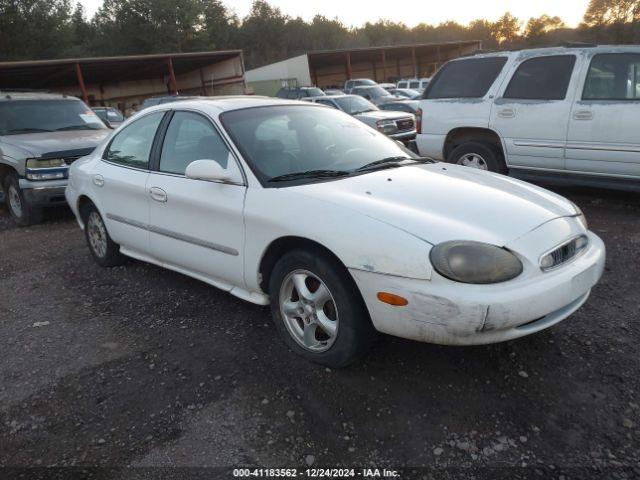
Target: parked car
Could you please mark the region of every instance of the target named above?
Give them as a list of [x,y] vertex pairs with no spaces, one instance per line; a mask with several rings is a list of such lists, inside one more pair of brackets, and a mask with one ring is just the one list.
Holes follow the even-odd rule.
[[406,98],[413,100],[421,97],[423,93],[417,90],[400,88],[393,88],[388,90],[390,94]]
[[322,96],[326,94],[320,88],[314,87],[283,87],[276,93],[276,97],[280,98],[289,99],[308,99],[309,97]]
[[396,89],[396,85],[392,83],[379,83],[378,85],[388,91],[395,89]]
[[139,111],[143,110],[152,106],[184,100],[200,98],[196,96],[187,96],[172,94],[174,95],[163,95],[159,96],[151,97],[144,99],[140,107]]
[[335,108],[344,112],[385,134],[393,139],[403,141],[407,144],[415,138],[415,118],[413,114],[408,115],[399,111],[394,112],[382,111],[372,103],[360,96],[356,95],[340,95],[342,96],[320,97],[314,97],[310,101]]
[[364,86],[354,87],[351,93],[355,95],[359,95],[376,105],[379,105],[386,102],[396,100],[403,98],[399,96],[390,94],[388,91],[378,85],[372,86]]
[[336,89],[324,89],[325,96],[326,95],[331,96],[340,95],[344,95],[344,93],[342,90]]
[[125,255],[185,273],[258,305],[270,304],[275,326],[291,349],[308,359],[332,367],[344,366],[366,353],[378,331],[410,339],[456,345],[484,344],[513,339],[547,328],[566,318],[583,304],[604,270],[605,250],[602,241],[586,227],[584,216],[572,202],[538,187],[482,171],[438,163],[414,155],[389,138],[340,111],[311,103],[250,97],[203,99],[157,106],[138,114],[88,157],[72,165],[66,198],[85,232],[88,247],[96,262],[105,267],[121,264]]
[[363,78],[358,79],[351,79],[346,81],[344,87],[344,93],[351,94],[354,87],[363,86],[373,86],[378,84],[374,80]]
[[400,100],[396,101],[393,101],[381,104],[379,107],[381,110],[399,112],[405,112],[410,113],[414,115],[416,114],[420,104],[419,100]]
[[417,90],[423,92],[427,87],[432,79],[424,77],[426,78],[420,78],[404,79],[397,82],[396,87],[402,89],[410,89]]
[[640,113],[640,46],[597,46],[576,48],[553,48],[479,55],[454,60],[443,66],[426,91],[422,100],[417,145],[422,154],[450,162],[501,173],[507,173],[531,180],[557,181],[640,190],[640,142],[637,127]]
[[0,96],[0,184],[3,188],[6,205],[10,214],[18,225],[25,226],[40,222],[44,207],[65,204],[64,191],[67,181],[67,168],[78,158],[88,154],[111,132],[85,103],[74,97],[49,93],[1,91]]
[[111,107],[93,107],[92,109],[95,114],[110,128],[114,129],[121,125],[125,120],[124,115],[117,108]]

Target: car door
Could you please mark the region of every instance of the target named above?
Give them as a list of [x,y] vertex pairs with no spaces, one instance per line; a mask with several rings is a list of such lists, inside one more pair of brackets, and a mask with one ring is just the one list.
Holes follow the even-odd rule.
[[575,172],[606,174],[640,177],[640,137],[637,132],[640,121],[640,53],[605,53],[594,55],[584,73],[584,85],[574,103],[569,123],[566,157],[566,169]]
[[507,163],[511,167],[560,170],[564,170],[564,156],[569,116],[572,104],[572,96],[567,92],[574,92],[578,74],[574,73],[577,60],[576,55],[552,55],[530,58],[516,64],[509,82],[498,91],[503,93],[495,99],[491,110],[490,127],[503,138],[507,155]]
[[143,114],[116,134],[104,151],[102,161],[98,165],[93,175],[92,181],[109,234],[123,249],[146,255],[149,248],[149,238],[147,228],[149,213],[149,203],[146,188],[152,145],[166,111]]
[[[238,163],[211,119],[198,112],[177,110],[172,115],[165,129],[161,148],[157,153],[148,181],[150,245],[152,254],[164,264],[193,274],[203,276],[224,288],[228,286],[244,284],[243,269],[244,226],[243,211],[246,188],[244,179]],[[186,167],[195,160],[215,160],[230,173],[231,181],[218,182],[190,179],[185,176]]]

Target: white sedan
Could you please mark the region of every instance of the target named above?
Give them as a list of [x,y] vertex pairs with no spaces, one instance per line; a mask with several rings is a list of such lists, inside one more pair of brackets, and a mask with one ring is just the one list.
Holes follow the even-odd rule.
[[253,97],[225,97],[177,102],[146,109],[120,127],[89,156],[72,164],[66,197],[83,230],[93,257],[102,266],[118,265],[129,256],[187,274],[256,304],[270,304],[275,324],[290,348],[307,358],[332,367],[345,366],[367,351],[377,331],[419,341],[458,345],[484,344],[517,338],[556,324],[581,307],[604,270],[605,255],[604,243],[588,229],[583,214],[572,202],[543,189],[504,176],[419,158],[392,140],[342,112],[309,103]]

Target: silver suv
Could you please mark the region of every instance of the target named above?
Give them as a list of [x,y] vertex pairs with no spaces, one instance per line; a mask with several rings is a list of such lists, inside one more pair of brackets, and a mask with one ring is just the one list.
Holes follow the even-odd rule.
[[65,95],[46,93],[1,91],[0,96],[0,180],[9,212],[18,225],[25,226],[41,221],[43,207],[65,204],[64,190],[66,186],[68,166],[76,159],[89,154],[111,132],[100,119],[79,99]]

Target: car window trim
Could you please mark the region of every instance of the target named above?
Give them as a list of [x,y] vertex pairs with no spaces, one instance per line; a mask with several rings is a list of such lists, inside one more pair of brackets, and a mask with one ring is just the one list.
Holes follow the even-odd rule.
[[629,98],[631,99],[623,98],[585,98],[585,94],[587,83],[593,62],[597,57],[602,56],[627,55],[636,55],[640,60],[640,53],[632,52],[626,52],[622,53],[618,52],[603,52],[594,54],[588,63],[585,76],[584,77],[584,81],[580,98],[581,102],[605,102],[609,103],[614,102],[629,103],[640,102],[640,98]]
[[[154,139],[154,147],[152,147],[152,155],[155,149],[156,156],[153,165],[154,169],[150,171],[151,173],[182,178],[186,178],[187,175],[169,172],[164,172],[159,169],[160,158],[165,137],[171,121],[176,112],[186,112],[193,113],[202,117],[210,123],[225,145],[237,166],[243,179],[241,183],[228,181],[208,181],[211,183],[217,183],[229,185],[244,186],[248,186],[248,181],[243,167],[236,155],[229,142],[216,123],[214,119],[202,111],[190,108],[181,107],[177,109],[171,109],[170,114],[166,117],[170,117],[162,129],[161,135]],[[162,124],[158,130],[160,131]],[[155,142],[158,142],[156,147]]]
[[[545,102],[562,102],[567,100],[572,81],[577,70],[578,60],[577,55],[570,53],[565,54],[543,55],[536,56],[526,59],[519,63],[515,64],[515,68],[506,86],[502,92],[501,98],[508,101],[522,101]],[[505,95],[514,80],[517,73],[522,66],[531,61],[550,58],[559,58],[562,57],[573,57],[573,64],[572,68],[563,98],[529,98],[507,97]]]
[[[149,172],[151,165],[154,146],[159,131],[166,116],[168,110],[155,110],[144,114],[140,114],[139,118],[136,118],[123,129],[119,131],[111,138],[102,152],[101,157],[101,161],[113,165],[138,171]],[[142,168],[115,162],[105,158],[114,140],[128,128],[135,123],[143,119],[143,118],[163,111],[163,118],[161,119],[154,135],[148,161],[147,168]]]

